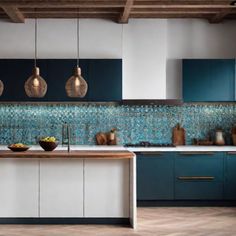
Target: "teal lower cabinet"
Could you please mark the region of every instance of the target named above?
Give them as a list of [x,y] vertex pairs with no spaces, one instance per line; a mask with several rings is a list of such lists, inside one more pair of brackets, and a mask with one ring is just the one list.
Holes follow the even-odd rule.
[[236,200],[236,153],[230,152],[225,154],[225,173],[224,192],[224,196],[225,200]]
[[205,153],[201,152],[197,153],[193,152],[191,153],[178,153],[175,160],[175,199],[178,200],[223,200],[223,164],[224,162],[223,153],[211,153],[209,152]]
[[236,202],[236,152],[171,152],[153,153],[155,152],[146,152],[144,153],[136,153],[137,157],[137,199],[140,201],[163,201],[167,200],[184,201],[206,201],[225,202],[230,204],[230,202]]
[[137,200],[174,200],[174,153],[170,152],[161,153],[159,152],[147,152],[143,153],[136,153],[137,157]]

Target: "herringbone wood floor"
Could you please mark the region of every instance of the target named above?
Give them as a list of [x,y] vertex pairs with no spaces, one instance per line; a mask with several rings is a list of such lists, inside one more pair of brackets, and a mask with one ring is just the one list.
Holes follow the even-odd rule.
[[222,236],[236,236],[236,208],[214,207],[162,207],[158,208],[138,208],[138,230],[133,230],[127,227],[106,225],[0,225],[0,236],[93,236],[154,236]]

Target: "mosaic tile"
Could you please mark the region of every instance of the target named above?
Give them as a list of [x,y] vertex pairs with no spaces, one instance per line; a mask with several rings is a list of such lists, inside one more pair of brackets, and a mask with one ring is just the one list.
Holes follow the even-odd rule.
[[213,133],[215,129],[222,128],[226,136],[230,137],[230,132],[233,125],[236,125],[236,108],[235,104],[211,105],[186,104],[182,106],[175,106],[147,105],[133,106],[121,105],[121,106],[86,104],[81,105],[69,104],[64,104],[58,105],[54,104],[30,105],[2,104],[0,107],[0,144],[8,144],[14,142],[23,142],[29,144],[35,144],[38,138],[42,136],[56,136],[61,142],[62,138],[62,125],[66,122],[71,126],[71,140],[72,144],[95,144],[95,134],[100,131],[106,132],[113,128],[118,130],[118,136],[119,144],[124,144],[130,142],[136,143],[145,140],[156,143],[171,143],[172,129],[179,122],[186,130],[186,134],[187,144],[191,144],[193,138],[204,138]]

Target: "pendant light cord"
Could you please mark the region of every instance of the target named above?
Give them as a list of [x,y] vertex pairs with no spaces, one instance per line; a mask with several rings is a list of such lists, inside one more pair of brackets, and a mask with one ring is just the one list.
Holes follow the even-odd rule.
[[35,18],[35,53],[34,66],[37,67],[37,61],[36,63],[37,59],[37,25],[38,21],[37,23],[37,18]]
[[122,58],[122,63],[123,63],[124,49],[124,24],[122,24],[121,40],[121,58],[122,56],[121,60]]
[[79,9],[77,9],[77,67],[79,67]]

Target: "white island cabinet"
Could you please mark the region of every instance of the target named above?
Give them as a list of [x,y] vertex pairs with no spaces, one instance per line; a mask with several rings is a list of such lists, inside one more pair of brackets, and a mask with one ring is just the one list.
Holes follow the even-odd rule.
[[129,200],[130,187],[129,174],[129,160],[107,160],[85,159],[85,164],[84,169],[85,173],[84,177],[85,183],[85,190],[84,194],[85,198],[85,217],[120,217],[129,218],[130,203]]
[[46,152],[33,147],[28,152],[12,152],[8,150],[0,150],[0,224],[7,223],[40,223],[38,224],[59,223],[67,224],[74,223],[86,223],[131,224],[134,228],[136,224],[136,200],[135,155],[123,148],[119,147],[111,147],[109,151],[107,147],[95,148],[87,147],[74,150],[73,148],[69,153],[65,150],[56,150],[52,152]]
[[35,159],[14,159],[0,159],[0,217],[39,217],[39,213],[38,209],[39,205],[38,199],[39,189],[39,160]]
[[46,159],[40,160],[40,217],[83,217],[83,159],[65,159]]

